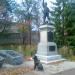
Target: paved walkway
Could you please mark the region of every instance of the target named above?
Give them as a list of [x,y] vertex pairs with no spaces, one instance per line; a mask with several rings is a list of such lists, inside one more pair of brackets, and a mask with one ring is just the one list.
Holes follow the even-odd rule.
[[[61,63],[55,64],[48,64],[50,65],[43,64],[44,70],[45,71],[37,71],[37,70],[27,73],[24,74],[27,75],[74,75],[75,71],[75,62],[66,61]],[[33,65],[33,62],[25,62],[26,65],[30,64],[28,65]],[[73,72],[73,73],[72,74],[72,72]]]
[[71,70],[66,71],[55,74],[53,75],[75,75],[75,69],[71,69]]
[[[75,62],[65,61],[60,63],[49,64],[47,65],[48,64],[43,64],[44,70],[45,71],[39,71],[35,70],[34,72],[34,70],[30,72],[23,74],[26,75],[74,75],[75,71]],[[20,67],[21,66],[22,68],[22,66],[25,67],[29,67],[33,68],[34,64],[34,62],[32,61],[27,61],[22,64],[23,65],[17,66],[15,67]],[[9,67],[8,66],[8,68],[9,68]],[[72,74],[72,72],[73,72],[73,73]]]
[[58,73],[54,74],[46,73],[48,72],[44,73],[46,72],[36,72],[38,73],[33,72],[25,73],[25,75],[75,75],[75,69],[72,69]]

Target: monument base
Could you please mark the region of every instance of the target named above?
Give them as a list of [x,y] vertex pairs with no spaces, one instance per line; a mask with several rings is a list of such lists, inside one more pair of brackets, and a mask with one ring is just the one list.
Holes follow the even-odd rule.
[[59,55],[52,55],[48,56],[40,55],[36,54],[36,55],[40,61],[41,62],[47,64],[55,62],[62,61],[67,60],[61,57],[63,56]]
[[54,41],[53,38],[54,40],[54,33],[55,27],[52,25],[44,24],[46,25],[43,25],[39,27],[40,31],[40,42],[38,43],[36,56],[37,56],[40,61],[47,64],[50,63],[64,60],[66,59],[63,59],[61,55],[58,54],[57,45]]

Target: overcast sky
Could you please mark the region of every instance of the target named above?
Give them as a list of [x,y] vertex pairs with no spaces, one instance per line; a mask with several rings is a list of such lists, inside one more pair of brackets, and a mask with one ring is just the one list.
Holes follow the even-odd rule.
[[[44,0],[45,2],[47,2],[49,8],[50,6],[52,6],[52,5],[50,1],[55,2],[55,0]],[[15,0],[16,2],[20,4],[22,0]],[[43,1],[43,0],[42,1]]]
[[55,2],[55,0],[44,0],[47,2],[48,6],[48,7],[52,6],[52,3],[50,2]]
[[[53,4],[52,5],[51,1],[54,2],[57,0],[45,0],[43,1],[47,2],[49,9]],[[19,4],[21,4],[22,0],[14,0]],[[33,31],[37,30],[37,27],[35,27],[32,29]],[[42,1],[44,0],[39,0]],[[51,9],[50,8],[50,10],[51,10]]]

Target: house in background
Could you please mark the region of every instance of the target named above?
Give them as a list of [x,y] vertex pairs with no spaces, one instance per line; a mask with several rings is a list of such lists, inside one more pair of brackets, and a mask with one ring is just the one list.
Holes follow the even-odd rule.
[[[38,31],[31,31],[31,38],[29,32],[27,28],[29,27],[24,24],[18,23],[12,23],[12,25],[11,26],[6,28],[5,31],[6,32],[0,32],[0,45],[13,44],[18,44],[16,45],[21,44],[29,44],[30,42],[31,41],[31,44],[37,44],[39,40]],[[30,39],[31,39],[31,40],[30,40]]]

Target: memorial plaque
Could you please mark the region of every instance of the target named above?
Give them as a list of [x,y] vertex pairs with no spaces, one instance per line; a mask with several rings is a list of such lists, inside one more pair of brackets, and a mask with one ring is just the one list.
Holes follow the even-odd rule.
[[53,32],[49,31],[48,33],[47,31],[47,36],[48,42],[53,42]]
[[49,46],[49,51],[55,51],[55,46]]

